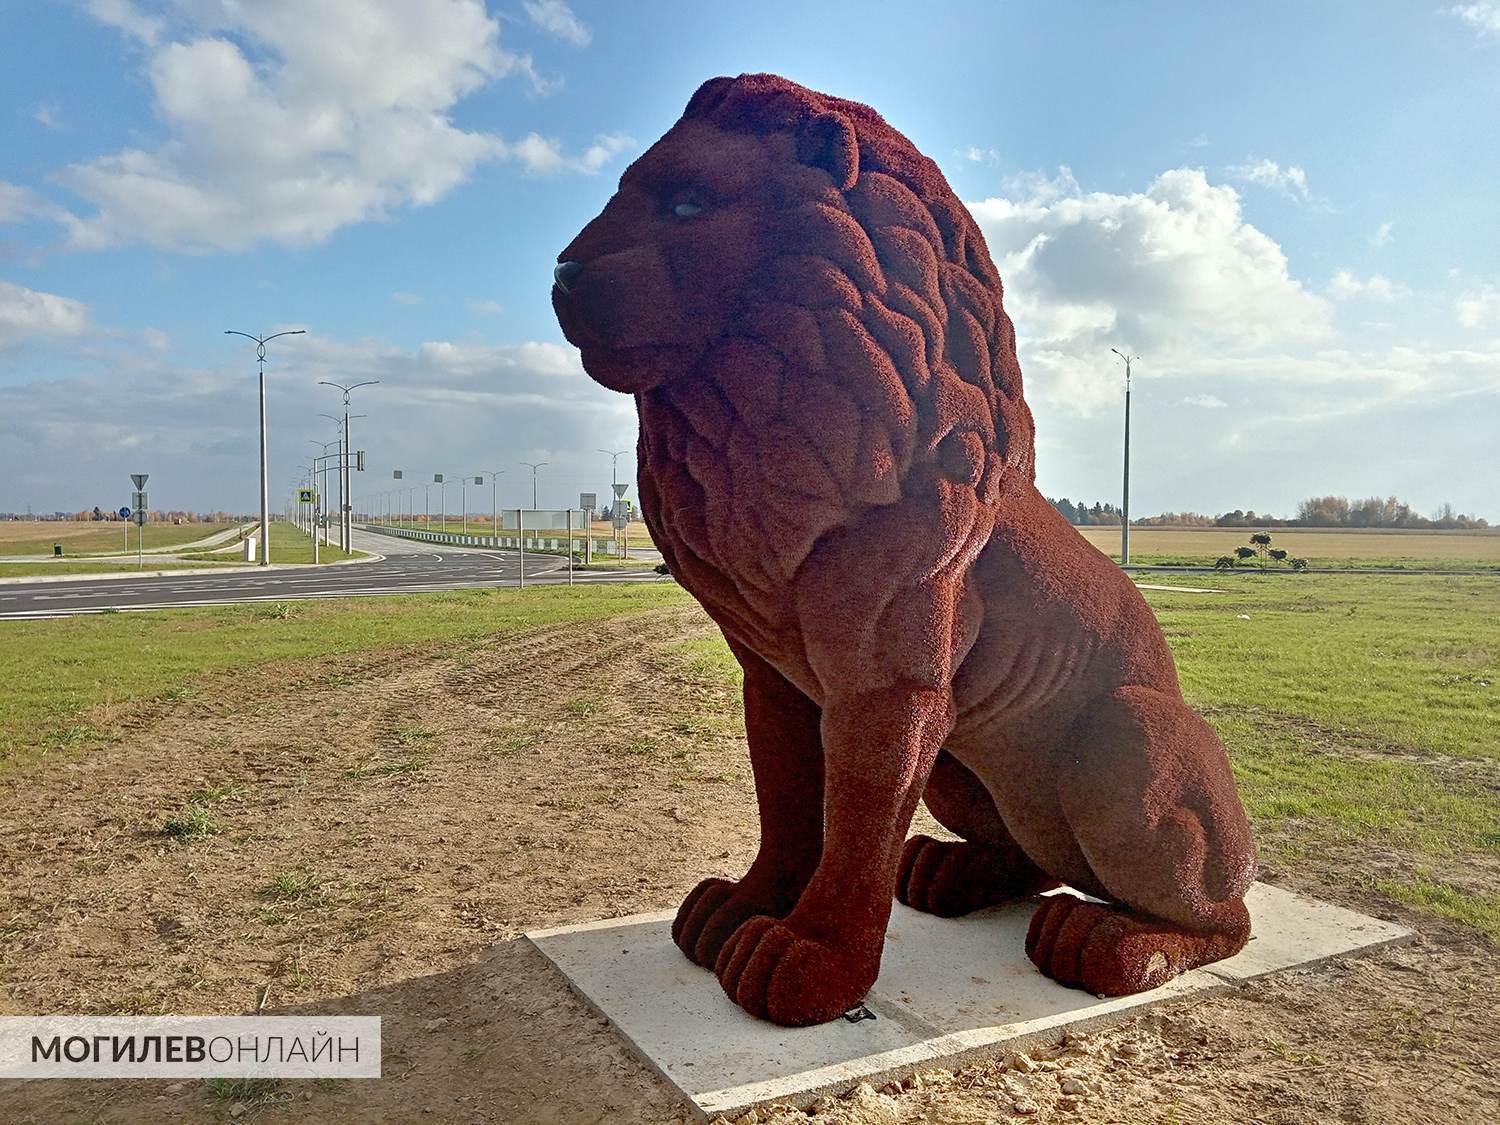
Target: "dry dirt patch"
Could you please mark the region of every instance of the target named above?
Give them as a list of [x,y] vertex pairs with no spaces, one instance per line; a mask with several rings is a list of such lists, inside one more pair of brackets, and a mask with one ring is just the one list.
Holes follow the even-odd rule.
[[[526,929],[672,906],[704,873],[738,874],[753,855],[756,817],[734,683],[697,659],[691,645],[714,634],[699,610],[685,605],[596,623],[550,627],[499,638],[261,668],[207,681],[191,696],[118,715],[114,741],[7,776],[0,791],[5,883],[0,889],[0,1012],[349,1012],[386,1016],[386,1078],[378,1082],[288,1083],[250,1099],[216,1098],[204,1083],[56,1082],[0,1085],[0,1121],[230,1120],[305,1121],[674,1121],[675,1101],[516,936]],[[1348,1121],[1479,1120],[1496,1097],[1497,999],[1490,955],[1463,933],[1429,927],[1425,943],[1153,1013],[1025,1061],[920,1076],[903,1089],[868,1091],[820,1107],[819,1121]],[[1315,871],[1295,882],[1320,891]]]

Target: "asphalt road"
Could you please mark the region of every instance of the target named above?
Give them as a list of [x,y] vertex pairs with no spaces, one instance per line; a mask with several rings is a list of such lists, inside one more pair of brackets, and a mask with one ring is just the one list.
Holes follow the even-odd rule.
[[[114,610],[135,611],[254,602],[387,595],[517,585],[518,552],[427,544],[355,530],[354,548],[385,556],[381,561],[231,574],[187,571],[148,578],[132,577],[0,584],[0,620],[49,618]],[[586,584],[664,580],[651,569],[658,560],[654,555],[642,559],[640,570],[575,571],[575,583]],[[526,559],[526,585],[553,585],[568,582],[565,558],[529,553]]]

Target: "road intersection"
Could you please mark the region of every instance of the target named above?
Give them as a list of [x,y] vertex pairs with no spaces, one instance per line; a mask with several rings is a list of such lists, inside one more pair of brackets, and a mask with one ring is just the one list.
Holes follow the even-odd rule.
[[[389,595],[517,585],[520,557],[515,551],[434,545],[354,530],[354,549],[382,556],[375,560],[317,567],[273,568],[228,573],[209,571],[171,572],[154,577],[124,576],[0,584],[0,620],[38,619],[115,611],[135,611],[256,602]],[[574,568],[576,584],[659,581],[654,554],[641,560],[640,568],[590,571]],[[568,582],[566,559],[558,556],[527,553],[526,585],[554,585]]]

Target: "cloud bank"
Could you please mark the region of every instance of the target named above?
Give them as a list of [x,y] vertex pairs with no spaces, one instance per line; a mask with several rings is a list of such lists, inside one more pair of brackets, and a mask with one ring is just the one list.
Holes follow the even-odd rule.
[[[538,75],[530,57],[502,47],[499,23],[479,0],[184,0],[149,13],[126,0],[91,0],[88,11],[133,39],[141,51],[163,140],[72,165],[60,175],[64,184],[94,207],[92,213],[67,218],[71,246],[84,251],[137,242],[177,251],[242,250],[264,239],[292,246],[322,242],[341,227],[439,201],[487,161],[511,161],[530,174],[597,173],[630,142],[620,135],[603,136],[581,153],[567,154],[559,142],[533,133],[515,141],[457,125],[452,115],[457,103],[493,81],[514,78],[541,94],[553,85]],[[566,5],[541,4],[538,16],[566,29]]]

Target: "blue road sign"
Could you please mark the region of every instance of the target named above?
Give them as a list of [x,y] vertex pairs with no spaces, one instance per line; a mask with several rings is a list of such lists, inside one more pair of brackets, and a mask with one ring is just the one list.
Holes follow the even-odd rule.
[[118,516],[122,519],[128,519],[132,513],[132,509],[129,507],[121,507],[118,511]]

